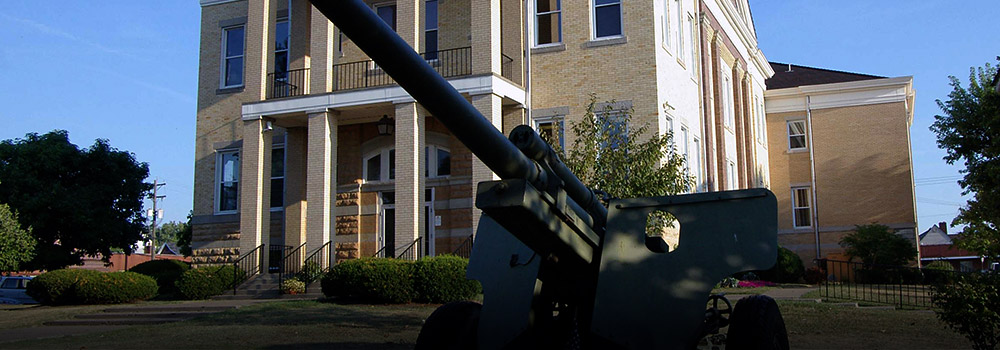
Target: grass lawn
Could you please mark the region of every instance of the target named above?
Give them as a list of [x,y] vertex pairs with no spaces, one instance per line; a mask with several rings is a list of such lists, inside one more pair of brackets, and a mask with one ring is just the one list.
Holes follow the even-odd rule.
[[[435,309],[436,305],[401,305],[397,306],[343,305],[310,301],[280,301],[259,304],[183,322],[152,326],[139,326],[108,332],[53,339],[47,339],[0,344],[4,348],[18,349],[37,348],[71,349],[140,348],[180,348],[203,349],[252,348],[263,349],[411,349],[424,319]],[[932,313],[913,311],[869,310],[803,303],[780,302],[789,333],[792,349],[877,349],[882,348],[933,349],[971,348],[964,338],[946,328]]]
[[46,321],[66,319],[72,318],[76,315],[96,312],[109,307],[106,305],[97,305],[63,306],[55,307],[36,305],[3,305],[0,309],[0,330],[6,329],[31,327],[40,326]]

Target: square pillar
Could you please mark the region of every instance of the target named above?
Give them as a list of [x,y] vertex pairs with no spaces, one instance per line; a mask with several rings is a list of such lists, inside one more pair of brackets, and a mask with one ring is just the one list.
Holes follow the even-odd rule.
[[274,35],[273,26],[276,21],[278,0],[248,0],[247,24],[245,31],[245,61],[244,79],[245,93],[253,99],[264,100],[266,91],[266,75],[273,70]]
[[[272,138],[272,133],[265,129],[269,119],[262,117],[251,120],[244,120],[243,133],[243,145],[241,154],[240,203],[240,256],[245,255],[268,241],[270,237],[270,186]],[[263,261],[258,262],[263,270],[268,260],[266,246],[263,253]]]
[[424,176],[426,163],[423,159],[425,142],[424,135],[424,123],[426,112],[414,102],[395,104],[395,197],[396,201],[395,212],[395,254],[399,254],[419,237],[425,237],[424,228],[425,215],[424,210]]
[[[503,118],[502,109],[502,98],[496,94],[472,95],[472,103],[474,107],[498,129],[502,131],[502,122]],[[500,178],[495,174],[477,157],[473,155],[472,160],[472,185],[471,183],[472,198],[475,198],[475,192],[479,182],[486,181],[497,180]],[[482,214],[481,210],[473,206],[472,211],[472,220],[473,232],[475,233],[478,228],[479,220]]]
[[284,216],[285,220],[285,246],[297,247],[306,242],[306,187],[307,129],[302,127],[287,129],[285,144],[285,178],[284,182],[285,198]]
[[[337,121],[331,112],[325,110],[308,112],[308,120],[306,170],[306,246],[307,254],[311,254],[331,240],[332,223],[334,212],[334,189],[336,185],[336,171]],[[330,261],[328,256],[324,261]]]
[[334,61],[335,49],[339,39],[335,34],[332,22],[316,8],[310,4],[311,18],[310,28],[309,67],[310,84],[309,92],[313,94],[331,92],[333,87],[332,82],[332,65]]
[[423,52],[422,44],[424,31],[424,4],[426,0],[396,0],[396,31],[399,36],[418,52]]
[[471,25],[470,29],[472,48],[472,74],[501,74],[501,29],[500,0],[472,0],[471,5]]

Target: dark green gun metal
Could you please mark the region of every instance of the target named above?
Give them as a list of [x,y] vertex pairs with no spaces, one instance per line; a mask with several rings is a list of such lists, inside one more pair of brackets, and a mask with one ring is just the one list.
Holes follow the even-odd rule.
[[[507,138],[496,128],[361,0],[310,0],[337,27],[498,176],[501,180],[480,182],[474,203],[482,212],[466,276],[482,283],[484,303],[462,302],[443,305],[427,319],[417,341],[417,349],[694,349],[704,338],[729,325],[728,349],[787,349],[787,334],[775,302],[767,297],[743,298],[734,309],[722,295],[709,295],[715,283],[737,272],[769,269],[777,259],[777,209],[775,195],[766,188],[633,199],[615,199],[604,203],[561,162],[557,154],[528,125],[517,126]],[[656,210],[671,213],[680,224],[679,245],[671,252],[662,238],[646,236],[647,216]]]

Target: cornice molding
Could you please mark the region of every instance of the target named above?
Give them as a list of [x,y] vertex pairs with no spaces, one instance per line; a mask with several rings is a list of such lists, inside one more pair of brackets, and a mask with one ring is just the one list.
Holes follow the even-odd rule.
[[222,4],[227,3],[241,1],[245,1],[243,0],[199,0],[200,4],[201,7],[205,7],[209,6]]
[[912,86],[912,77],[895,77],[897,78],[877,79],[851,82],[811,85],[765,91],[765,106],[767,113],[778,113],[806,111],[806,96],[810,97],[809,109],[820,109],[888,103],[901,102],[906,103],[907,113],[912,115],[912,100],[914,93]]

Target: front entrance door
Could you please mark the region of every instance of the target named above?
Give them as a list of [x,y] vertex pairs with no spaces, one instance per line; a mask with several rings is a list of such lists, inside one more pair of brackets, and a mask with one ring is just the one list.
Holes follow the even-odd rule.
[[381,257],[391,258],[395,257],[395,215],[394,192],[381,192],[380,199],[382,204],[381,217],[381,228],[379,237],[379,245],[380,249],[376,256]]
[[425,256],[435,256],[435,212],[433,206],[435,193],[434,188],[428,188],[425,192],[425,204],[424,209],[425,213],[424,229],[425,235],[423,241],[423,251]]

